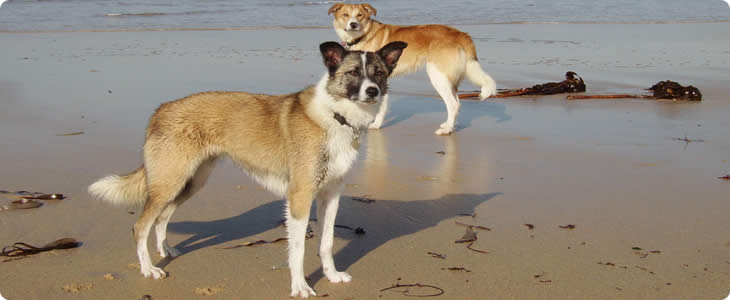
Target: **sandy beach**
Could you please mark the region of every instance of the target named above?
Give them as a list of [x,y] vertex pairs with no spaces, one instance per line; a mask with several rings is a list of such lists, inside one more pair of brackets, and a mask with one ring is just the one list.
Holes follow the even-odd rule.
[[[442,299],[724,299],[730,292],[730,182],[717,178],[730,174],[730,85],[730,26],[726,23],[688,23],[684,24],[519,24],[456,26],[473,35],[482,65],[497,81],[499,88],[519,88],[562,79],[566,71],[576,71],[586,82],[589,93],[640,93],[656,82],[669,79],[698,87],[704,95],[703,102],[632,100],[565,100],[565,95],[463,101],[456,134],[444,137],[432,133],[446,117],[445,107],[431,87],[424,72],[391,80],[391,110],[382,129],[364,135],[362,152],[347,180],[336,224],[366,229],[363,236],[343,228],[335,231],[335,264],[354,277],[350,284],[331,284],[322,276],[317,237],[307,242],[304,271],[312,288],[331,299],[406,299],[410,296],[383,289],[399,283],[430,285],[443,289]],[[162,280],[145,279],[140,274],[130,230],[139,211],[111,207],[89,197],[85,188],[103,175],[128,173],[141,164],[141,147],[148,118],[160,103],[208,90],[235,90],[264,93],[290,93],[313,83],[325,72],[317,47],[320,42],[337,39],[332,29],[304,28],[300,29],[0,33],[0,142],[0,190],[61,193],[68,197],[33,209],[0,211],[0,247],[20,242],[38,246],[68,236],[84,243],[77,249],[56,250],[0,263],[0,294],[7,299],[137,299],[148,294],[154,299],[288,299],[290,279],[286,264],[286,242],[228,249],[241,243],[282,238],[286,231],[281,225],[283,200],[259,188],[228,160],[221,161],[205,187],[174,214],[167,239],[184,254],[173,260],[152,257],[170,276]],[[467,229],[456,222],[489,227],[475,230],[478,238],[470,247],[459,242]],[[433,293],[435,289],[415,287],[409,293]],[[9,195],[0,194],[0,206],[10,203]],[[374,199],[370,204],[353,200],[353,196]],[[464,82],[460,89],[468,92],[476,88]]]

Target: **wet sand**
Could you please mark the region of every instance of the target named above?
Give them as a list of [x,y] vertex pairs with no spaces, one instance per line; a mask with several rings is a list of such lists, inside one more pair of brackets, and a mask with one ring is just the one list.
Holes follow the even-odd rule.
[[[431,134],[446,117],[445,108],[422,73],[392,80],[392,107],[383,129],[364,136],[362,153],[347,179],[337,224],[365,228],[365,236],[336,228],[335,265],[354,276],[350,284],[331,284],[321,275],[317,238],[307,241],[305,271],[314,290],[335,299],[404,299],[404,294],[380,290],[394,284],[420,283],[441,287],[446,299],[723,299],[730,291],[729,183],[717,178],[730,173],[730,99],[726,76],[730,71],[730,56],[727,23],[707,24],[543,24],[459,26],[474,37],[482,64],[502,88],[518,88],[560,79],[569,69],[584,77],[590,93],[636,93],[658,81],[669,79],[701,88],[705,99],[700,103],[636,100],[602,100],[566,101],[563,96],[529,97],[463,103],[457,133],[445,138]],[[8,299],[137,299],[148,293],[154,299],[288,299],[289,287],[285,242],[226,250],[222,248],[260,239],[272,240],[286,234],[280,223],[283,202],[251,182],[229,161],[221,162],[204,189],[175,213],[170,225],[169,241],[184,253],[179,259],[162,260],[152,251],[153,261],[171,275],[157,282],[140,276],[130,230],[138,215],[92,200],[85,188],[100,176],[129,172],[141,164],[141,146],[148,117],[160,103],[205,90],[241,90],[266,93],[288,93],[315,82],[324,71],[316,45],[337,38],[330,29],[293,29],[285,30],[28,33],[0,33],[5,54],[0,59],[0,162],[0,190],[62,193],[70,198],[30,210],[0,211],[0,245],[21,241],[38,246],[65,236],[83,241],[81,248],[48,252],[16,261],[0,262],[0,293]],[[486,226],[492,231],[479,230],[472,247],[489,253],[477,253],[456,242],[466,231],[457,222]],[[365,195],[377,201],[365,204],[351,199]],[[446,259],[434,258],[426,252],[442,253]],[[471,272],[446,269],[463,266]],[[684,137],[702,142],[681,142]],[[475,88],[465,82],[463,91]],[[81,135],[57,136],[82,131]],[[575,229],[559,228],[572,223]]]

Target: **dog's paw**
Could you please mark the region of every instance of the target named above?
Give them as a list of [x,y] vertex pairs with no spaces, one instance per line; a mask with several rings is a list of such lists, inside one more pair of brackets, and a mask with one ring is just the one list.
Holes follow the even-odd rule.
[[329,279],[329,281],[333,283],[344,283],[349,282],[352,280],[352,276],[348,274],[345,272],[341,272],[333,271],[335,272],[330,272],[324,275]]
[[440,128],[433,133],[436,135],[441,135],[439,136],[449,135],[453,133],[453,128],[445,127],[444,128]]
[[482,87],[482,90],[480,94],[480,100],[484,100],[489,97],[496,95],[497,95],[496,82],[493,81],[488,84]]
[[160,268],[152,266],[147,267],[143,266],[141,268],[141,272],[143,276],[147,278],[151,277],[154,279],[159,279],[164,278],[166,277],[166,273]]
[[290,295],[292,297],[296,297],[307,298],[311,296],[316,296],[316,294],[312,288],[302,279],[301,281],[297,282],[292,282],[292,291]]
[[382,122],[374,122],[369,125],[369,129],[376,129],[376,130],[381,128],[382,126]]
[[167,257],[174,258],[180,256],[181,256],[181,252],[176,249],[176,248],[163,244],[162,248],[158,248],[161,257]]

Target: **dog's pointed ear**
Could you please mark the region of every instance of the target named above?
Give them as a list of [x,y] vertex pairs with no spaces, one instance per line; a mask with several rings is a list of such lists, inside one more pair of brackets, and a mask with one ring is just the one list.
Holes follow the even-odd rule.
[[328,69],[330,73],[334,72],[339,66],[342,62],[343,57],[347,51],[340,43],[330,41],[321,44],[320,49],[325,65]]
[[360,5],[369,13],[373,16],[376,16],[377,11],[373,6],[368,3],[364,3]]
[[339,10],[344,6],[344,3],[336,3],[332,5],[328,12],[328,15],[335,13]]
[[403,51],[407,47],[407,43],[400,41],[396,41],[388,44],[384,46],[384,47],[377,51],[377,54],[383,59],[387,66],[391,71],[395,68],[400,57]]

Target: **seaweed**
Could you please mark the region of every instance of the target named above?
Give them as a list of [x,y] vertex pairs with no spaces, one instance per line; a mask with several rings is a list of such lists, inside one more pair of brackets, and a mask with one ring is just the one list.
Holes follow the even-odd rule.
[[464,267],[449,267],[445,268],[442,268],[442,270],[459,271],[467,272],[471,272],[471,270]]
[[472,248],[473,243],[477,240],[477,236],[473,229],[474,228],[484,229],[489,230],[491,230],[485,227],[481,228],[482,226],[475,226],[461,223],[457,222],[458,226],[459,225],[467,226],[466,231],[462,238],[454,242],[457,243],[468,243],[467,245],[467,249],[477,252],[485,254],[489,253],[485,251]]
[[622,99],[627,98],[642,99],[661,100],[659,99],[690,101],[702,101],[702,94],[696,87],[690,86],[683,86],[676,82],[667,80],[658,82],[646,90],[652,91],[652,95],[612,94],[614,95],[571,95],[567,96],[567,100],[594,99]]
[[489,231],[491,231],[491,229],[487,227],[478,225],[474,225],[462,223],[457,221],[458,222],[454,222],[458,225],[463,226],[469,227],[467,228],[477,229]]
[[366,203],[368,204],[376,202],[377,201],[371,198],[373,196],[369,195],[362,195],[364,196],[356,197],[354,197],[350,198],[354,201],[356,201]]
[[444,254],[433,252],[427,252],[427,254],[434,258],[445,259],[446,259],[446,255]]
[[81,135],[85,133],[84,131],[78,131],[80,132],[76,132],[66,133],[56,134],[56,136],[72,136]]
[[23,242],[17,242],[10,246],[4,247],[0,253],[0,256],[13,257],[26,256],[48,251],[60,249],[68,249],[80,247],[82,243],[72,238],[61,238],[47,244],[41,247],[33,246]]
[[[380,292],[388,291],[399,292],[405,296],[414,297],[432,297],[439,296],[445,293],[444,290],[436,286],[417,283],[413,284],[402,284],[398,283],[388,288],[381,289]],[[411,292],[410,288],[415,288],[418,290],[432,290],[432,293],[425,293],[419,294]],[[402,290],[395,290],[397,289],[401,289],[406,288]]]
[[349,226],[343,225],[339,225],[337,224],[333,226],[336,228],[341,228],[350,230],[354,232],[359,235],[365,234],[367,232],[361,227],[353,228]]
[[[550,95],[564,93],[570,93],[583,92],[586,90],[586,86],[582,78],[572,71],[565,72],[565,80],[558,82],[550,82],[536,85],[526,88],[499,91],[497,95],[492,96],[492,98],[503,98],[527,95]],[[481,93],[467,93],[459,95],[459,99],[478,97]]]

